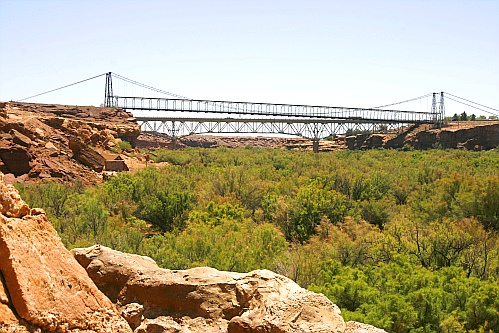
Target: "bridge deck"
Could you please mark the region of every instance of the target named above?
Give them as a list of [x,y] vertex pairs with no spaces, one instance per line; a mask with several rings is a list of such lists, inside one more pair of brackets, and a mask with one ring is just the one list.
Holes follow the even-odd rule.
[[[288,118],[299,118],[301,122],[334,122],[334,120],[343,122],[410,123],[434,123],[439,121],[438,114],[431,112],[423,112],[366,108],[354,108],[319,106],[263,103],[217,101],[182,99],[131,97],[113,96],[114,106],[129,110],[176,112],[196,114],[205,113],[216,114],[262,116],[270,118],[263,121],[277,121],[271,117]],[[234,118],[233,122],[240,121],[246,121],[246,118]],[[197,118],[220,120],[215,117],[196,117]],[[168,120],[184,118],[176,116]],[[148,118],[152,120],[153,116]]]

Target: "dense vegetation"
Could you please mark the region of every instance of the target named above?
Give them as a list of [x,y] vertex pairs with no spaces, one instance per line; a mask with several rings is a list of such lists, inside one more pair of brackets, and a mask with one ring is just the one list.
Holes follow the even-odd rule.
[[288,276],[304,287],[323,293],[340,306],[346,319],[366,322],[393,332],[499,332],[499,151],[471,152],[454,150],[408,151],[385,150],[333,152],[317,154],[291,151],[248,148],[244,149],[189,149],[182,151],[155,151],[155,161],[167,161],[171,165],[162,169],[151,167],[132,175],[125,172],[94,188],[83,188],[80,184],[62,185],[51,182],[38,185],[17,186],[30,205],[44,208],[65,244],[70,248],[100,243],[118,250],[151,256],[164,268],[181,269],[204,265],[224,270],[243,271],[266,268]]

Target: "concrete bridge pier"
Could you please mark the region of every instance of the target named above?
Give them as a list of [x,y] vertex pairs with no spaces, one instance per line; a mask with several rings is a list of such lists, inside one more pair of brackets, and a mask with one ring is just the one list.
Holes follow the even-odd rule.
[[313,139],[313,149],[314,153],[318,153],[319,151],[319,139]]
[[314,125],[313,132],[313,151],[314,153],[318,153],[319,151],[319,126],[316,122]]

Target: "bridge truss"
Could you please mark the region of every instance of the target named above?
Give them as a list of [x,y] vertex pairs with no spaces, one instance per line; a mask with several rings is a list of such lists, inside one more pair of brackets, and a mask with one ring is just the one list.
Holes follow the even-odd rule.
[[316,140],[352,130],[375,132],[391,131],[395,131],[404,125],[408,125],[409,123],[380,122],[374,123],[369,121],[357,120],[357,122],[346,122],[342,120],[329,119],[283,118],[204,118],[198,117],[194,118],[190,117],[140,117],[135,117],[142,130],[164,133],[174,138],[194,134],[224,133],[239,134],[283,134],[299,136]]

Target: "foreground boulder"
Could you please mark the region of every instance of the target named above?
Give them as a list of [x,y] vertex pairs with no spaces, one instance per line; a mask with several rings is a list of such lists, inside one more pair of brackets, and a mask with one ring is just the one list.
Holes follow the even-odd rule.
[[19,196],[15,188],[4,183],[2,174],[0,172],[0,282],[0,332],[12,332],[33,329],[40,331],[72,332],[132,332],[127,323],[119,314],[111,302],[94,284],[85,271],[65,248],[56,232],[41,209],[30,209]]
[[2,277],[0,273],[0,330],[2,326],[8,326],[14,325],[19,326],[19,321],[12,309],[12,305],[8,296],[3,280],[3,275]]
[[[151,258],[122,253],[97,245],[89,248],[72,250],[73,254],[99,288],[114,302],[122,308],[134,302],[143,307],[141,314],[144,319],[134,332],[228,332],[232,333],[247,332],[339,332],[344,332],[345,324],[340,314],[340,309],[323,295],[313,293],[301,288],[290,279],[266,270],[254,271],[246,274],[226,272],[204,267],[187,270],[168,270],[159,268]],[[189,324],[200,329],[186,328]],[[138,325],[135,317],[134,327]]]

